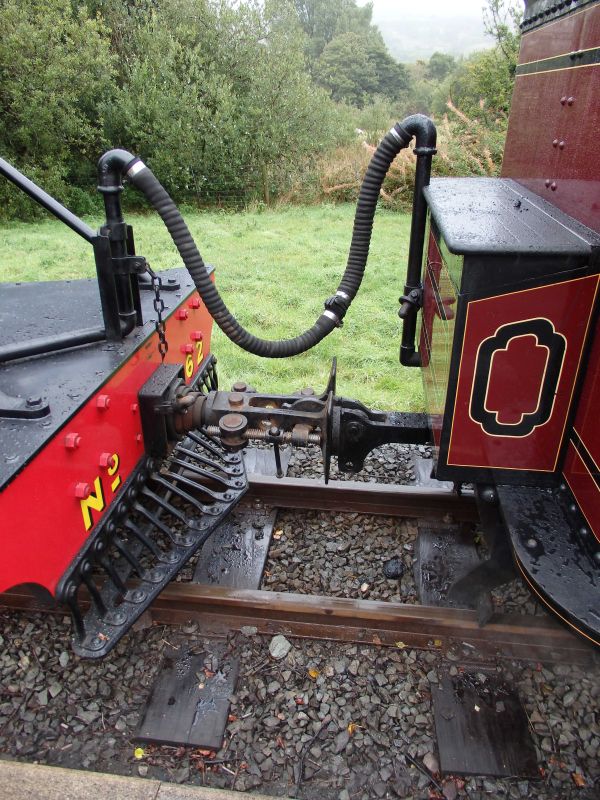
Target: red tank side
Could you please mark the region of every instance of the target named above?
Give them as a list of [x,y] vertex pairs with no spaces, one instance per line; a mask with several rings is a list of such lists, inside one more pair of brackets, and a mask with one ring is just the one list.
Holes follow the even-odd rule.
[[[597,155],[600,126],[600,2],[593,2],[523,33],[504,157],[502,175],[516,180],[595,231],[600,233],[600,160]],[[592,532],[600,541],[600,436],[597,418],[600,407],[600,324],[596,321],[596,328],[577,411],[564,462],[563,474]]]

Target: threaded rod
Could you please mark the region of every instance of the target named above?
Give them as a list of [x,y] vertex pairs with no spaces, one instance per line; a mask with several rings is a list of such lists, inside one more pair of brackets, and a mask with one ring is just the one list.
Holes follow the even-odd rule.
[[[269,432],[258,429],[247,429],[243,434],[243,438],[249,440],[270,440]],[[293,439],[293,432],[285,431],[278,437],[277,442],[283,444],[291,444],[294,446],[303,446]],[[207,435],[212,437],[221,438],[221,433],[218,426],[210,425],[204,429]],[[306,444],[310,444],[321,445],[321,434],[313,433],[308,434]]]

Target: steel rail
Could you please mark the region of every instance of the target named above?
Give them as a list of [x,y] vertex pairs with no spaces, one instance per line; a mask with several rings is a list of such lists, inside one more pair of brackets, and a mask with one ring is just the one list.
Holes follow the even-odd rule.
[[239,590],[186,583],[171,583],[157,599],[151,609],[153,619],[159,623],[178,623],[194,620],[214,629],[230,630],[248,626],[256,627],[261,633],[273,634],[280,633],[302,637],[403,647],[439,649],[445,652],[452,646],[466,647],[469,654],[481,654],[532,660],[588,660],[593,657],[594,649],[551,618],[515,614],[494,616],[488,624],[480,626],[475,611],[460,609],[422,606],[383,601],[317,596],[256,590]]
[[278,508],[354,512],[367,514],[414,518],[418,517],[444,519],[449,516],[462,521],[475,521],[479,518],[473,495],[460,495],[446,489],[414,486],[403,486],[353,481],[331,481],[327,484],[313,479],[287,478],[281,479],[254,473],[249,476],[250,487],[246,498],[253,499]]

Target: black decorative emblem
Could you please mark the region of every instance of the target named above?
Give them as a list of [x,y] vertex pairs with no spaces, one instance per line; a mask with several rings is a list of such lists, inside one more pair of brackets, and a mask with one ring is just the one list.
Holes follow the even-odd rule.
[[[536,427],[547,422],[551,415],[565,351],[566,345],[564,337],[556,332],[551,322],[546,319],[538,318],[504,325],[497,330],[494,336],[483,341],[478,352],[470,408],[470,417],[481,425],[484,431],[490,435],[518,437],[528,436]],[[499,410],[491,411],[486,408],[486,403],[493,356],[498,350],[506,350],[511,339],[529,335],[535,336],[538,346],[548,347],[548,358],[536,410],[530,413],[524,413],[518,423],[513,424],[499,423],[498,418]]]

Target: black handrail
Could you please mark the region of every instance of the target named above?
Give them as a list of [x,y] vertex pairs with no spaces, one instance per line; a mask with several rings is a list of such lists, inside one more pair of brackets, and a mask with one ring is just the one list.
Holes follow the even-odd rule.
[[93,246],[104,328],[89,328],[41,338],[22,343],[0,346],[0,364],[22,358],[49,353],[106,340],[121,341],[138,324],[142,324],[137,277],[115,273],[113,258],[130,255],[125,239],[129,231],[121,215],[118,194],[105,197],[107,223],[98,233],[54,198],[25,176],[4,159],[0,158],[0,173],[31,198]]
[[88,242],[92,243],[97,235],[95,231],[64,206],[21,173],[4,159],[0,158],[0,174],[4,176],[35,201],[46,209]]

